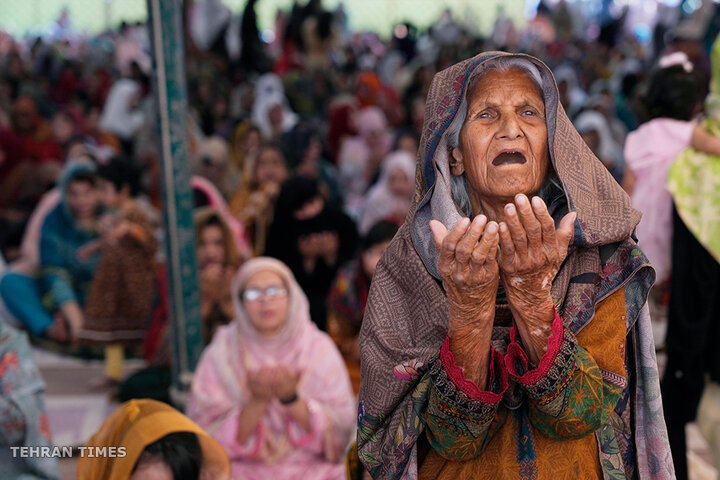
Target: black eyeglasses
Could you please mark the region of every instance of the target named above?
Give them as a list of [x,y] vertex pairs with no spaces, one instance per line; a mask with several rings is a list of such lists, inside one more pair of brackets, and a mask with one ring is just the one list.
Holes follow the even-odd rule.
[[288,295],[288,291],[285,287],[275,286],[271,286],[264,289],[258,288],[253,288],[245,290],[242,294],[242,298],[246,301],[250,301],[250,302],[259,300],[263,296],[271,299],[284,297]]

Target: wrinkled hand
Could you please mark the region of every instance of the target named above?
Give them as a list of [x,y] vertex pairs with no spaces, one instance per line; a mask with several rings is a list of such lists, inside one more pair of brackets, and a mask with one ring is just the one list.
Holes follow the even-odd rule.
[[515,203],[505,206],[506,221],[500,224],[500,253],[498,262],[501,276],[509,305],[530,359],[534,364],[538,363],[547,346],[547,340],[551,333],[551,326],[554,318],[551,291],[552,283],[567,254],[569,243],[572,238],[576,213],[572,212],[564,216],[556,230],[554,221],[548,212],[545,203],[538,197],[534,197],[531,202],[523,193],[515,197]]
[[524,194],[518,194],[515,199],[515,204],[509,204],[505,206],[506,221],[500,224],[500,249],[499,262],[500,272],[509,300],[531,300],[541,296],[549,298],[552,282],[567,254],[569,244],[573,234],[573,226],[576,215],[575,211],[567,214],[561,221],[557,231],[553,219],[548,212],[545,203],[538,197],[534,197],[531,202]]
[[297,393],[297,389],[300,378],[300,373],[284,366],[279,366],[274,368],[273,379],[273,386],[275,395],[280,401],[289,399]]
[[274,369],[270,368],[262,368],[254,372],[248,372],[248,387],[253,397],[260,401],[268,402],[275,397],[274,386]]
[[499,239],[498,226],[495,222],[487,222],[485,215],[478,215],[471,223],[469,218],[462,218],[449,233],[443,224],[434,220],[430,221],[430,225],[439,255],[438,268],[450,304],[450,322],[448,335],[452,339],[477,334],[478,323],[487,326],[488,321],[491,327],[494,318],[494,308],[499,279],[498,274],[497,252]]

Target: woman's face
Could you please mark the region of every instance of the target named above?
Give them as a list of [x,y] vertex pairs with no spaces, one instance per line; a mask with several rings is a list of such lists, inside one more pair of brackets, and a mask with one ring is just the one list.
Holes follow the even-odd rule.
[[368,131],[365,137],[366,142],[368,146],[371,150],[379,150],[384,146],[383,141],[383,130],[377,129],[373,129]]
[[54,115],[51,124],[51,128],[55,141],[60,144],[64,144],[72,138],[75,132],[75,126],[71,118],[67,115],[63,113],[58,113]]
[[504,202],[511,201],[518,192],[530,195],[538,190],[545,180],[549,163],[548,141],[544,102],[538,87],[527,74],[519,70],[512,70],[504,72],[492,71],[485,74],[478,80],[469,96],[467,117],[460,132],[459,147],[452,151],[451,172],[456,175],[464,173],[469,183],[471,200],[476,211],[481,200]]
[[288,175],[288,170],[281,152],[275,149],[265,149],[258,157],[256,162],[256,177],[259,185],[274,184],[279,185],[287,179]]
[[163,461],[159,460],[154,462],[140,464],[132,475],[129,480],[174,480],[174,474],[170,467]]
[[96,213],[98,205],[98,196],[96,188],[89,181],[75,181],[70,183],[67,193],[67,197],[68,207],[75,217],[79,219],[86,219],[91,217]]
[[413,180],[407,176],[407,175],[401,168],[397,168],[391,172],[388,181],[388,188],[394,196],[404,198],[410,198],[414,190]]
[[418,150],[418,142],[414,136],[410,135],[403,135],[398,141],[397,150],[401,150],[410,153],[413,157],[417,156]]
[[208,225],[201,232],[197,249],[198,266],[202,269],[209,265],[213,264],[224,265],[226,256],[223,232],[220,226],[216,225]]
[[249,152],[254,150],[260,146],[261,140],[260,134],[258,130],[252,128],[247,134],[243,142],[243,148],[245,152]]
[[[266,336],[273,336],[279,333],[285,325],[287,317],[289,304],[289,298],[286,287],[281,277],[273,271],[265,270],[253,274],[249,279],[243,291],[257,290],[262,293],[259,298],[252,300],[243,299],[243,305],[254,328]],[[266,293],[270,289],[284,289],[285,295],[270,296]]]
[[313,137],[310,141],[305,151],[303,160],[307,162],[313,162],[317,161],[320,157],[322,153],[322,146],[318,138]]
[[275,128],[279,128],[282,124],[283,120],[283,107],[279,104],[273,104],[268,111],[268,119],[271,126]]

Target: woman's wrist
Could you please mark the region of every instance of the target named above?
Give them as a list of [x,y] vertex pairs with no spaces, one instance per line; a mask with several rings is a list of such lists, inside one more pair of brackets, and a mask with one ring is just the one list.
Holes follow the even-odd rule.
[[462,369],[466,379],[476,384],[480,389],[484,389],[486,385],[488,376],[489,356],[492,332],[492,320],[485,325],[475,325],[474,328],[461,327],[447,334],[450,341],[449,346],[455,360],[455,364]]
[[297,402],[299,399],[297,392],[294,392],[293,394],[284,398],[278,398],[279,402],[283,405],[285,406],[289,406]]
[[554,305],[550,299],[549,299],[534,305],[529,305],[515,309],[511,307],[516,324],[525,350],[533,364],[537,365],[547,349],[547,342],[552,333],[552,322],[555,317]]
[[260,410],[264,410],[270,403],[270,399],[268,398],[253,396],[247,404],[246,408],[252,408]]

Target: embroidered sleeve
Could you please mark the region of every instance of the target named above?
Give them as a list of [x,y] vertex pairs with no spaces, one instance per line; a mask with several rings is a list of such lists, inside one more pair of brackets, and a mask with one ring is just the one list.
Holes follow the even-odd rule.
[[475,458],[482,452],[494,434],[504,423],[507,410],[498,407],[508,384],[507,372],[503,367],[503,356],[493,349],[490,356],[490,391],[481,391],[477,385],[465,378],[463,372],[455,363],[454,357],[449,348],[449,339],[445,340],[439,357],[431,366],[429,372],[431,381],[428,407],[425,417],[427,425],[427,437],[433,449],[446,458],[459,461]]
[[[511,334],[511,342],[505,360],[508,373],[521,384],[529,399],[529,419],[538,430],[551,438],[557,439],[580,438],[595,432],[605,423],[615,407],[622,392],[621,382],[615,380],[625,375],[622,352],[615,352],[611,363],[616,373],[603,370],[596,361],[594,353],[579,345],[579,341],[571,331],[563,326],[562,321],[556,312],[546,354],[541,359],[537,368],[532,368],[525,353],[519,343],[515,328]],[[595,346],[607,349],[618,335],[624,338],[625,326],[624,317],[618,317],[614,323],[614,335],[592,335]],[[598,308],[593,323],[603,324],[613,320],[614,316],[605,314],[604,309]]]

